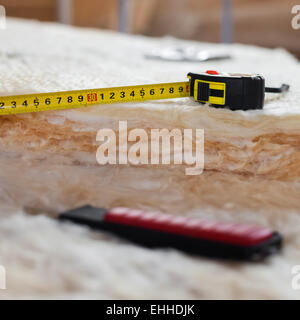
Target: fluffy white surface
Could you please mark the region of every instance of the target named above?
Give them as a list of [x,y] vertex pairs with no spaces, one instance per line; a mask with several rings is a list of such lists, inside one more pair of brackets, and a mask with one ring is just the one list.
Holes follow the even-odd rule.
[[[0,194],[1,205],[0,210],[0,264],[5,266],[7,273],[7,290],[0,291],[0,298],[156,298],[160,299],[213,298],[300,298],[300,291],[293,290],[291,284],[292,277],[291,270],[292,266],[300,263],[300,216],[293,212],[288,212],[273,223],[285,234],[286,243],[283,253],[273,257],[268,261],[258,264],[232,263],[188,256],[174,250],[150,250],[137,247],[116,239],[109,235],[92,232],[85,228],[71,225],[61,225],[44,215],[36,216],[27,215],[13,203],[6,203],[10,195]],[[200,64],[190,63],[165,63],[145,60],[143,55],[153,48],[172,44],[185,45],[192,43],[169,38],[163,39],[151,39],[138,36],[119,35],[111,32],[71,28],[58,25],[9,20],[7,31],[0,30],[0,94],[50,91],[132,84],[184,80],[186,73],[214,69],[230,72],[260,73],[265,75],[268,85],[279,85],[283,82],[291,83],[291,92],[280,99],[269,98],[263,113],[267,115],[300,113],[299,64],[294,58],[282,49],[273,50],[241,45],[226,46],[200,43],[193,43],[204,49],[229,49],[235,59]],[[260,214],[244,212],[246,219],[264,224],[264,217]],[[227,212],[204,212],[200,214],[231,220]],[[65,117],[83,117],[82,113],[64,111]],[[176,103],[193,104],[189,99]],[[148,102],[149,106],[160,107],[153,102]],[[249,118],[258,112],[247,112]]]

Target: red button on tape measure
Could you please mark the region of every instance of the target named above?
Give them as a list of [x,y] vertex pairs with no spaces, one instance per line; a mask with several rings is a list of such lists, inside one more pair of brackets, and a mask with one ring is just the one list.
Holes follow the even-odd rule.
[[209,74],[214,75],[218,75],[219,73],[217,71],[213,70],[207,70],[206,73]]
[[89,206],[79,208],[62,213],[59,217],[62,220],[68,220],[87,225],[95,229],[105,230],[111,232],[136,243],[150,247],[166,247],[175,248],[186,252],[214,257],[238,259],[253,260],[259,260],[280,249],[282,242],[282,238],[280,234],[262,226],[247,225],[231,222],[218,222],[212,221],[160,213],[161,212],[149,212],[126,208],[116,208],[108,210]]

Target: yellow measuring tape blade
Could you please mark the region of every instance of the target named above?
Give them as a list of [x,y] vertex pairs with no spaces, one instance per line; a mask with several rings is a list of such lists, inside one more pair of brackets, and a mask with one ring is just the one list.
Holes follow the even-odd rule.
[[175,82],[173,83],[165,83],[148,85],[144,85],[117,87],[96,89],[68,91],[32,94],[6,96],[0,96],[0,115],[4,115],[22,113],[43,111],[50,110],[69,109],[101,104],[119,103],[128,102],[137,102],[151,100],[169,99],[187,97],[189,96],[189,82]]

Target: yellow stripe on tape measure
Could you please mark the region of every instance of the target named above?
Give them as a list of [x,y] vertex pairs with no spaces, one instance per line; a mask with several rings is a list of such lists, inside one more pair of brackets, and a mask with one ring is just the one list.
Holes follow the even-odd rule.
[[32,94],[8,96],[0,96],[0,115],[15,114],[19,113],[34,112],[50,110],[68,109],[88,106],[98,104],[120,103],[127,102],[137,102],[149,100],[154,100],[178,98],[189,96],[189,82],[176,82],[174,83],[164,83],[160,84],[144,85],[117,87],[97,89],[81,90],[58,92]]

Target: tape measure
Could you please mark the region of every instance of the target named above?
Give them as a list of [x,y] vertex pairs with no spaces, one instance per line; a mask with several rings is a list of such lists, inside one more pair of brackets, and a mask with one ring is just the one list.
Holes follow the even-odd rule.
[[264,83],[264,77],[257,75],[248,75],[220,74],[215,71],[210,70],[205,73],[198,74],[190,73],[188,75],[189,81],[181,82],[153,84],[82,90],[55,92],[31,94],[6,96],[0,97],[0,115],[4,115],[52,110],[57,110],[77,108],[103,104],[134,102],[138,102],[150,100],[155,100],[181,98],[190,96],[200,103],[208,103],[216,107],[227,107],[233,110],[237,110],[262,109],[264,101],[264,92],[269,90],[269,92],[279,92],[288,91],[289,85],[284,85],[280,88],[265,88]]

